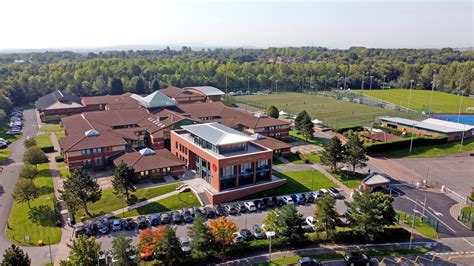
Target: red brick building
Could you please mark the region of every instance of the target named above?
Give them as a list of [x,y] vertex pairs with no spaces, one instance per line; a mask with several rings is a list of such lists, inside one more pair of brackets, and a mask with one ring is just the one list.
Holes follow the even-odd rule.
[[130,166],[134,169],[136,175],[139,180],[161,178],[167,175],[180,176],[184,174],[184,170],[185,162],[174,156],[169,150],[165,149],[151,150],[153,149],[145,148],[138,151],[134,151],[123,155],[114,160],[114,165],[117,166],[122,162]]
[[182,126],[182,130],[171,131],[171,153],[185,161],[188,169],[195,171],[197,178],[203,178],[208,185],[205,189],[208,198],[211,203],[219,203],[243,197],[272,187],[276,187],[283,184],[286,180],[272,180],[272,165],[273,151],[254,142],[254,138],[221,124],[215,122],[211,123]]
[[80,102],[80,98],[73,95],[66,94],[60,91],[61,90],[57,90],[39,98],[35,103],[36,108],[42,121],[58,121],[62,117],[82,113],[84,110],[84,106]]

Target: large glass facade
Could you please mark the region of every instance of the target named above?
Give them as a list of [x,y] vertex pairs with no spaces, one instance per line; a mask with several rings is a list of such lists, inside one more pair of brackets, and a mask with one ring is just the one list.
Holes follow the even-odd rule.
[[253,182],[253,163],[245,163],[240,165],[239,182],[239,186],[243,186],[252,184]]
[[259,160],[261,161],[257,161],[256,176],[256,181],[257,183],[260,182],[268,181],[270,178],[270,170],[271,172],[270,164],[270,160]]
[[221,168],[220,173],[221,190],[229,189],[231,188],[235,188],[236,186],[236,177],[234,173],[234,166],[229,166]]

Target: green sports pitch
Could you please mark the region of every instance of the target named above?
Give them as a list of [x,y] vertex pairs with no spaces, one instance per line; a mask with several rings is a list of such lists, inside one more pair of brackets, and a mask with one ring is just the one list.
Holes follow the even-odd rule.
[[[440,114],[457,114],[459,111],[459,107],[461,103],[461,96],[447,93],[434,91],[432,99],[431,113]],[[356,90],[353,92],[361,93],[366,96],[374,98],[406,108],[408,107],[408,102],[410,90],[408,89],[389,89],[384,91],[380,90]],[[412,90],[410,102],[410,109],[415,110],[421,113],[423,110],[427,115],[429,112],[431,94],[431,90]],[[464,96],[462,100],[461,113],[474,113],[474,99]]]
[[304,110],[308,112],[313,119],[316,118],[323,121],[328,126],[335,129],[359,126],[371,126],[377,116],[394,116],[410,118],[416,118],[416,115],[398,111],[388,110],[377,107],[353,103],[322,96],[299,93],[280,93],[278,94],[252,95],[235,97],[237,101],[241,102],[264,109],[271,105],[275,105],[279,110],[283,110],[294,115]]

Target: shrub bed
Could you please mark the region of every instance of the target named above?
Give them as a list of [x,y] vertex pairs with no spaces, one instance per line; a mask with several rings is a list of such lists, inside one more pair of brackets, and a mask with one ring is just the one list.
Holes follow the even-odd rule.
[[[371,143],[367,143],[364,145],[368,154],[372,154],[377,153],[400,149],[404,148],[409,147],[412,138],[407,138],[399,140],[390,142]],[[448,136],[442,136],[433,138],[420,136],[415,136],[417,137],[413,137],[413,147],[423,146],[430,145],[444,144],[448,142]]]

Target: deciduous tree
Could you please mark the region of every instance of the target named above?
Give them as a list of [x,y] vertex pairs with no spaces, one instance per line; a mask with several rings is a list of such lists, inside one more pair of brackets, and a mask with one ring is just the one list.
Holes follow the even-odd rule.
[[24,152],[23,159],[24,162],[30,164],[35,165],[48,162],[48,159],[43,151],[37,146],[34,146],[29,148]]
[[218,219],[210,221],[209,229],[212,234],[213,235],[216,242],[222,245],[222,256],[225,256],[225,245],[229,245],[233,242],[234,238],[233,234],[238,231],[238,228],[234,222],[230,219],[224,216],[222,216],[218,218]]
[[63,195],[66,194],[66,198],[71,198],[83,208],[87,215],[91,216],[93,215],[89,212],[87,204],[93,202],[100,200],[101,196],[101,189],[97,182],[91,178],[85,169],[80,168],[72,171],[70,177],[66,180],[65,180],[63,185],[64,187]]
[[337,136],[334,136],[329,143],[325,146],[325,150],[321,153],[321,163],[330,167],[333,172],[337,172],[339,169],[339,164],[343,162],[344,158],[345,149],[340,140]]
[[17,266],[15,265],[27,266],[31,265],[31,260],[28,255],[27,253],[26,253],[16,245],[12,244],[9,248],[5,250],[3,257],[3,259],[0,265],[3,266]]
[[126,197],[127,201],[130,201],[130,192],[136,191],[134,184],[137,180],[133,168],[129,166],[122,161],[115,170],[114,175],[112,180],[112,184],[114,189],[114,194],[122,198]]
[[194,219],[193,224],[188,231],[188,235],[191,239],[190,243],[191,251],[191,256],[195,259],[203,262],[215,254],[214,238],[210,231],[208,226],[205,224],[203,219],[199,216]]
[[70,250],[68,258],[71,265],[77,265],[92,266],[97,265],[98,260],[100,255],[101,247],[100,243],[96,241],[95,237],[90,237],[83,235],[79,235],[71,244],[67,244]]
[[338,224],[339,220],[338,214],[336,208],[336,199],[327,193],[318,200],[318,204],[316,206],[315,214],[314,218],[316,219],[316,230],[319,231],[324,230],[326,233],[326,238],[328,239],[333,237],[335,232],[336,226]]
[[272,105],[268,107],[267,112],[266,112],[269,117],[278,118],[279,116],[279,110],[273,105]]
[[24,140],[24,147],[27,149],[37,145],[36,140],[33,138],[28,138]]
[[34,184],[33,180],[29,179],[25,179],[21,178],[23,179],[19,179],[15,186],[13,193],[13,196],[16,201],[22,203],[26,202],[29,208],[31,208],[30,205],[30,201],[35,199],[39,196],[39,192],[38,188]]
[[131,263],[129,259],[129,251],[131,247],[132,239],[128,237],[123,233],[119,233],[112,241],[112,255],[114,259],[116,264],[119,265],[125,266],[130,264]]
[[21,169],[19,175],[20,178],[31,179],[33,179],[37,177],[39,173],[38,169],[34,166],[30,164],[24,164]]

